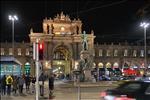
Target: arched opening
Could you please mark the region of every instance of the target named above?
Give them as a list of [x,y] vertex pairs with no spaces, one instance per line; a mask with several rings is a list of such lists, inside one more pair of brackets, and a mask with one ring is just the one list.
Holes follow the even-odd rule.
[[103,76],[104,74],[105,76],[105,71],[104,64],[100,62],[99,64],[98,62],[99,73],[99,77]]
[[25,75],[29,76],[31,72],[31,66],[29,62],[26,62],[25,64],[24,71]]
[[104,67],[103,63],[99,63],[98,66],[99,68],[103,68]]
[[60,78],[64,78],[64,75],[71,73],[71,54],[66,46],[61,45],[61,46],[56,47],[53,54],[53,64],[52,62],[53,66],[52,64],[53,73],[57,75],[56,76]]
[[111,68],[111,63],[107,62],[109,63],[106,63],[106,68]]
[[113,68],[119,68],[119,65],[116,61],[113,65]]
[[121,72],[121,68],[120,70],[119,65],[116,61],[113,65],[114,76],[115,75],[121,75],[122,73]]
[[112,64],[109,62],[107,62],[106,65],[106,70],[105,74],[109,76],[111,76],[111,75],[113,72],[112,68]]

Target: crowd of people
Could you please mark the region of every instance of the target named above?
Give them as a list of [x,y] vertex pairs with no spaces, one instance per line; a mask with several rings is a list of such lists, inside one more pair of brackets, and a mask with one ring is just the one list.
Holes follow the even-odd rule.
[[[0,84],[0,88],[1,86],[0,91],[1,95],[7,95],[9,96],[13,94],[13,95],[17,94],[21,95],[25,93],[33,93],[33,94],[35,93],[35,89],[36,77],[27,75],[18,76],[8,75],[4,75],[1,77]],[[43,96],[44,94],[44,80],[45,82],[48,78],[49,87],[49,90],[53,90],[54,88],[54,79],[53,75],[48,76],[50,77],[45,77],[43,73],[39,76],[39,83],[40,95]]]
[[23,94],[24,87],[25,85],[25,89],[27,93],[30,91],[30,86],[32,83],[32,87],[35,86],[35,80],[36,82],[35,77],[32,77],[28,75],[26,77],[25,75],[19,76],[8,75],[4,75],[1,79],[1,90],[0,88],[1,92],[1,95],[11,95],[11,93],[18,94],[16,93]]

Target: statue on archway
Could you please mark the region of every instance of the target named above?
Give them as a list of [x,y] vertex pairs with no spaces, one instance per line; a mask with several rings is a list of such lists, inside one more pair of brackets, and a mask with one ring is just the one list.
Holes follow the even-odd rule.
[[84,31],[83,30],[82,39],[83,39],[82,42],[82,50],[88,50],[88,45],[86,32]]

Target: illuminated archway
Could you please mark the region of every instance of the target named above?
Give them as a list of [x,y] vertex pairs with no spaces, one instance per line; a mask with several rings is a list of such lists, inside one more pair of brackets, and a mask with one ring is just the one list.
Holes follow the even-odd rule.
[[29,62],[26,62],[25,64],[24,71],[25,75],[30,75],[31,71],[31,66]]
[[104,64],[102,63],[98,63],[98,67],[101,68],[105,67],[104,66]]
[[64,73],[64,74],[72,72],[71,71],[71,53],[67,47],[63,45],[61,45],[59,46],[54,49],[53,58],[53,64],[52,62],[53,66],[52,64],[53,70],[53,72],[57,74],[61,74]]
[[106,68],[111,68],[111,63],[109,62],[107,63],[106,64]]
[[116,61],[113,65],[113,68],[119,68],[119,65]]

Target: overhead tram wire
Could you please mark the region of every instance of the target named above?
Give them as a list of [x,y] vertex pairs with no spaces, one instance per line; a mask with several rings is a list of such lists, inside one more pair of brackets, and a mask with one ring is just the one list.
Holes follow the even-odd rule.
[[61,8],[60,9],[62,13],[63,10],[63,0],[60,0],[61,4]]
[[78,0],[76,2],[76,6],[77,6],[76,8],[76,12],[77,16],[76,14],[77,18],[79,18],[78,11]]
[[[111,6],[123,3],[127,1],[128,0],[123,0],[121,1],[112,3],[100,6],[91,8],[86,10],[79,11],[78,14],[86,13],[87,12],[97,9]],[[69,14],[71,15],[77,13],[75,12],[71,13]]]
[[48,4],[47,0],[45,0],[44,3],[44,7],[45,13],[45,17],[47,17],[47,2]]

